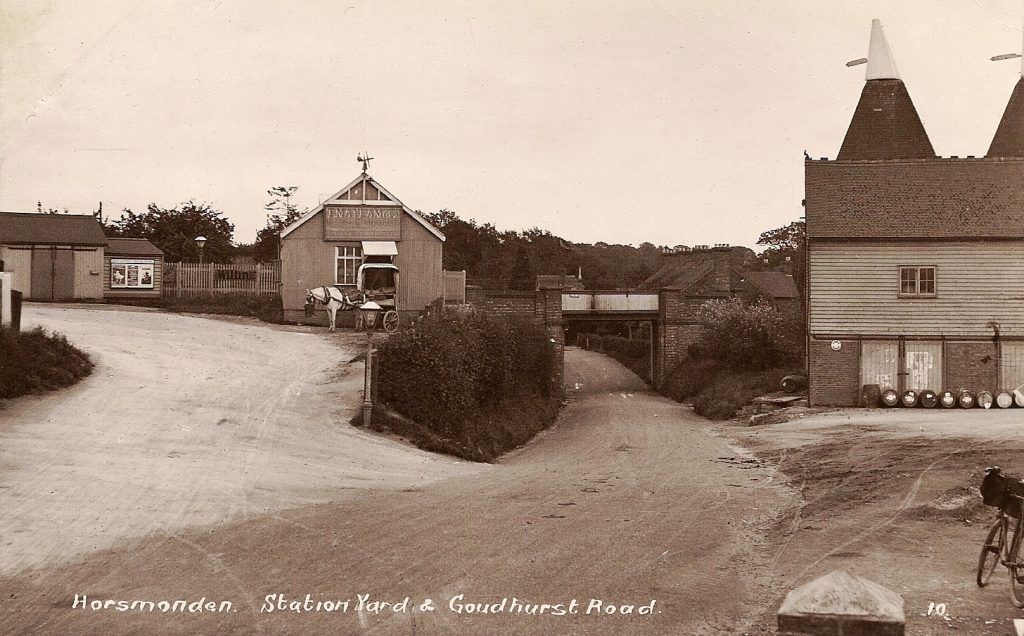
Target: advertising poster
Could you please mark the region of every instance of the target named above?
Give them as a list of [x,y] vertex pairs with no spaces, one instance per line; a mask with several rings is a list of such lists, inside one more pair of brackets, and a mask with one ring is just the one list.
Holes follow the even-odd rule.
[[154,289],[154,277],[155,261],[150,259],[111,259],[111,289]]

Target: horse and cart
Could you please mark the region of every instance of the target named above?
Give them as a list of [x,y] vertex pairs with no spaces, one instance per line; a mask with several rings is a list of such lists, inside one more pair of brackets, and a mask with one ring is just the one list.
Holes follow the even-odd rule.
[[[358,268],[355,285],[324,286],[306,290],[305,314],[310,317],[318,307],[326,310],[328,314],[330,332],[335,330],[337,312],[353,310],[372,300],[383,309],[382,326],[385,332],[391,333],[397,330],[399,323],[397,300],[398,280],[399,276],[398,267],[389,263],[364,263]],[[357,329],[361,319],[357,312]]]

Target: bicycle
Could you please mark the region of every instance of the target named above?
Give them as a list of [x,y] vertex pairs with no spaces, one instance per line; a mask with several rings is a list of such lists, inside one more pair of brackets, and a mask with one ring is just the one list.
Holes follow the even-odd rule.
[[[1011,600],[1015,607],[1024,608],[1024,557],[1021,553],[1021,545],[1024,540],[1024,481],[1003,475],[1001,469],[997,466],[986,469],[981,488],[984,504],[998,508],[997,518],[990,527],[979,557],[976,581],[979,588],[987,585],[997,565],[1002,564],[1009,570],[1011,590]],[[1013,523],[1011,536],[1011,519]]]

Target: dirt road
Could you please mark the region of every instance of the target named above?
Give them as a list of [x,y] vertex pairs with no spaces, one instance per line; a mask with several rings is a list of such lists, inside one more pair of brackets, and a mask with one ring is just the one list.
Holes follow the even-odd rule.
[[[69,560],[49,549],[34,557],[34,569],[0,579],[0,631],[66,633],[497,633],[694,634],[738,631],[770,609],[766,578],[755,575],[770,566],[762,532],[778,523],[780,510],[794,502],[792,491],[780,484],[775,471],[707,431],[706,423],[682,406],[646,391],[634,376],[604,356],[569,349],[565,374],[571,399],[557,425],[495,465],[480,467],[430,458],[408,467],[416,452],[371,437],[356,455],[343,448],[362,436],[332,427],[312,444],[278,433],[274,442],[288,444],[289,463],[271,463],[273,478],[250,476],[268,490],[260,496],[280,502],[294,496],[292,509],[260,515],[234,469],[213,474],[219,455],[207,449],[206,461],[187,472],[225,507],[242,506],[248,517],[215,524],[201,514],[185,514],[190,527],[165,527],[152,522],[150,535],[117,541]],[[193,601],[231,602],[224,612],[117,611],[117,601]],[[321,356],[302,381],[302,393],[342,391],[336,384],[320,385],[331,367]],[[274,401],[275,413],[303,402],[263,388],[262,395]],[[249,364],[238,362],[236,388],[218,395],[234,395],[248,381]],[[137,429],[160,425],[165,414],[147,409],[150,416],[135,420]],[[383,479],[392,487],[343,490],[359,476],[371,484]],[[284,338],[268,327],[252,325],[249,337]],[[38,464],[51,473],[81,473],[80,467]],[[330,348],[320,337],[288,335],[288,339],[311,340],[310,349]],[[81,606],[111,599],[108,610],[74,608],[77,593]],[[25,520],[25,506],[19,516],[25,527],[42,527],[45,514]],[[126,480],[109,471],[105,488],[121,488]],[[108,440],[103,448],[83,452],[101,457],[118,449]],[[337,398],[339,412],[353,405],[351,395]],[[180,510],[204,510],[201,496]],[[383,449],[367,461],[371,441]],[[52,427],[47,417],[34,422],[44,431]],[[394,486],[423,476],[422,485]],[[398,602],[399,612],[373,602]],[[146,448],[134,445],[132,455],[145,455]],[[92,494],[113,504],[100,488]],[[305,463],[298,478],[288,471]],[[217,412],[211,426],[227,415]],[[216,437],[201,445],[215,447]]]
[[327,336],[323,329],[275,328],[250,319],[225,320],[101,306],[27,305],[22,319],[26,329],[36,325],[62,333],[93,357],[96,367],[91,377],[71,389],[9,402],[0,413],[0,576],[31,567],[56,564],[154,532],[170,534],[190,526],[227,523],[267,515],[305,504],[332,501],[348,489],[393,489],[418,486],[446,476],[476,474],[483,468],[426,453],[352,428],[348,422],[362,396],[362,365],[344,366],[365,342],[352,333]]
[[[772,531],[765,548],[773,557],[767,576],[771,581],[771,607],[778,607],[786,590],[840,568],[884,585],[904,597],[907,634],[987,634],[1002,636],[1015,633],[1012,620],[1024,618],[1024,612],[1010,605],[1007,570],[999,566],[989,586],[980,590],[974,581],[978,555],[994,510],[983,506],[977,488],[986,466],[1001,465],[1008,473],[1024,477],[1024,419],[1020,410],[1000,410],[847,409],[786,423],[752,428],[723,427],[736,441],[754,450],[761,460],[778,467],[779,474],[801,492],[801,503],[787,514]],[[776,620],[770,610],[758,619],[754,633],[771,632]]]

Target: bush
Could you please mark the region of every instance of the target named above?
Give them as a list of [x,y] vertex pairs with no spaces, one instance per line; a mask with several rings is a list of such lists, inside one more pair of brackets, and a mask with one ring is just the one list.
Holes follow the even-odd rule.
[[701,326],[701,333],[697,342],[689,348],[690,357],[715,360],[732,369],[761,369],[792,364],[800,358],[803,341],[801,335],[802,323],[794,316],[783,313],[764,300],[749,304],[738,298],[724,300],[713,300],[705,303],[698,309],[697,318]]
[[693,397],[712,384],[724,368],[722,364],[714,360],[700,360],[686,357],[671,371],[667,375],[659,392],[678,401]]
[[730,419],[755,397],[778,390],[782,378],[789,372],[784,369],[770,369],[754,372],[729,372],[720,374],[695,397],[693,404],[694,412],[709,419],[718,420]]
[[91,373],[93,365],[87,354],[70,344],[63,335],[47,333],[40,328],[21,333],[5,328],[0,328],[0,400],[29,394],[40,393],[73,384]]
[[418,446],[478,461],[488,461],[528,440],[537,432],[550,425],[557,415],[560,376],[554,351],[543,328],[531,322],[483,315],[467,315],[458,317],[430,316],[415,324],[413,328],[391,335],[379,348],[376,400],[384,407],[411,421],[395,431],[410,436]]
[[269,323],[281,323],[283,319],[282,301],[279,294],[246,295],[242,294],[205,294],[188,296],[133,300],[119,299],[110,299],[109,303],[160,308],[172,312],[246,316],[253,317]]

